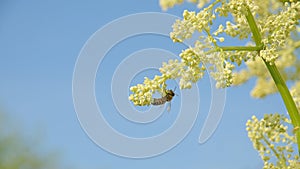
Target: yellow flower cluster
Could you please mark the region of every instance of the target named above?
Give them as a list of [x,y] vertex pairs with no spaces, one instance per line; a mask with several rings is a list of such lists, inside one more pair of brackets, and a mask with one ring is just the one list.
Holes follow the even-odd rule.
[[[194,47],[190,47],[189,49],[183,51],[180,55],[184,63],[189,65],[193,67],[193,72],[200,72],[205,69],[203,65],[201,69],[197,66],[192,65],[199,65],[200,62],[207,67],[210,71],[213,78],[217,81],[216,86],[222,88],[230,86],[232,82],[232,70],[234,69],[234,65],[228,61],[231,53],[227,52],[217,52],[209,54],[205,54],[204,51],[207,51],[213,49],[213,45],[218,41],[221,42],[225,41],[223,37],[217,37],[218,33],[214,32],[214,36],[209,33],[211,25],[213,21],[216,17],[213,11],[214,3],[198,13],[194,12],[190,12],[186,10],[183,13],[183,20],[177,20],[173,26],[173,32],[170,33],[170,37],[172,38],[174,42],[182,42],[187,39],[190,38],[195,31],[208,33],[208,37],[199,37],[199,40],[196,41]],[[196,77],[189,81],[193,82],[203,76],[203,74],[199,75],[195,74]],[[192,86],[189,82],[187,86]],[[204,54],[198,54],[202,52]],[[182,82],[185,83],[184,79]]]
[[196,3],[198,8],[202,8],[211,1],[209,0],[188,0],[191,2]]
[[150,105],[152,100],[152,94],[156,91],[157,91],[161,93],[165,92],[162,90],[166,88],[166,86],[165,81],[168,79],[166,75],[162,75],[164,76],[155,76],[153,80],[148,79],[150,78],[145,77],[144,82],[143,84],[139,84],[130,88],[130,91],[134,93],[129,96],[129,100],[131,100],[134,104],[139,106]]
[[299,111],[300,113],[300,81],[298,81],[291,89],[291,94],[294,100]]
[[[164,10],[168,10],[166,9],[171,8],[175,6],[176,5],[183,3],[183,0],[161,0],[159,1],[161,8]],[[188,2],[191,2],[197,4],[197,7],[200,8],[205,7],[203,6],[207,4],[211,1],[209,0],[188,0]]]
[[[294,151],[293,147],[296,143],[296,136],[288,134],[288,126],[290,126],[290,122],[285,116],[277,114],[266,114],[263,119],[259,120],[254,115],[246,124],[248,133],[248,137],[252,140],[253,146],[259,153],[261,157],[264,162],[264,169],[296,169],[300,167],[298,151]],[[276,163],[272,163],[275,159]]]
[[[191,38],[195,31],[206,33],[207,36],[200,36],[194,45],[185,50],[180,54],[181,60],[171,60],[160,68],[161,76],[157,76],[152,80],[146,78],[143,84],[140,84],[131,88],[132,93],[129,98],[136,105],[147,105],[151,104],[152,94],[158,91],[163,94],[166,89],[165,82],[169,79],[180,78],[180,89],[189,88],[202,77],[206,68],[210,72],[212,77],[217,81],[216,86],[220,88],[228,87],[233,84],[236,85],[242,84],[252,77],[257,77],[257,83],[251,94],[255,97],[262,97],[277,92],[277,90],[264,65],[261,58],[271,63],[275,63],[282,74],[285,80],[299,80],[300,67],[299,60],[293,52],[300,47],[300,43],[290,36],[291,32],[296,31],[296,23],[300,18],[300,2],[283,3],[276,0],[263,1],[257,0],[216,0],[207,7],[198,12],[183,11],[183,20],[177,20],[173,26],[173,30],[170,34],[171,39],[175,42],[183,42],[187,39]],[[218,37],[223,34],[242,39],[247,39],[252,33],[245,15],[248,8],[252,12],[262,36],[262,41],[264,48],[259,53],[255,51],[224,51],[216,44],[224,41],[224,37]],[[217,15],[226,16],[233,15],[233,20],[227,21],[225,25],[219,25],[218,29],[211,32],[211,26]],[[166,9],[175,5],[183,2],[183,0],[161,0],[160,2],[163,9]],[[233,72],[235,68],[234,64],[239,65],[244,62],[246,63],[247,68],[237,73]],[[287,71],[291,67],[295,67],[296,72]],[[195,3],[201,1],[191,0]]]
[[199,66],[200,62],[200,59],[195,58],[198,57],[192,49],[186,49],[181,55],[181,62],[178,60],[169,60],[167,64],[164,62],[162,66],[159,70],[162,75],[160,76],[156,76],[151,81],[149,78],[145,78],[143,84],[139,84],[130,88],[132,93],[129,98],[134,104],[139,106],[150,105],[152,100],[152,96],[155,92],[159,92],[163,96],[166,89],[166,80],[180,78],[180,88],[183,89],[187,88],[191,88],[192,84],[198,81],[203,76],[205,69],[204,67],[200,68]]
[[[257,9],[269,9],[267,10],[257,10],[253,7],[252,13],[258,15],[256,21],[259,26],[262,36],[262,41],[265,45],[265,49],[260,52],[260,56],[271,63],[274,62],[279,70],[285,81],[293,80],[291,81],[300,80],[299,72],[300,74],[300,61],[295,52],[300,46],[300,42],[299,38],[291,36],[291,33],[298,34],[300,33],[300,27],[296,25],[300,18],[299,12],[300,10],[300,2],[283,3],[277,0],[270,0],[266,1],[261,1],[254,3],[257,5]],[[257,77],[257,82],[250,94],[254,97],[261,98],[277,92],[277,88],[270,77],[264,64],[256,55],[256,60],[248,60],[246,63],[247,68],[233,74],[233,85],[239,85],[244,83],[252,77]],[[297,71],[290,71],[295,70]]]
[[161,8],[164,10],[168,10],[166,9],[171,8],[178,4],[184,3],[183,2],[183,0],[161,0],[159,1]]
[[251,36],[251,31],[248,22],[245,17],[246,7],[249,7],[251,12],[254,14],[258,9],[255,2],[251,0],[232,0],[228,2],[222,1],[223,4],[215,9],[215,12],[219,14],[219,16],[227,17],[228,15],[232,15],[234,19],[233,21],[227,20],[225,26],[221,24],[215,33],[220,34],[220,33],[224,33],[232,37],[237,37],[240,39],[245,39],[249,37],[250,34]]
[[210,29],[211,24],[216,17],[212,10],[213,6],[214,5],[211,5],[206,8],[205,8],[198,13],[197,13],[193,11],[192,12],[185,10],[183,13],[183,20],[176,20],[176,21],[173,26],[173,30],[170,34],[171,39],[175,42],[182,42],[187,39],[192,37],[192,34],[197,30],[198,32],[202,32],[203,30],[207,31],[211,30]]
[[[251,59],[246,62],[247,69],[244,69],[238,72],[233,73],[233,85],[240,85],[246,82],[253,77],[257,77],[256,83],[255,87],[251,90],[251,96],[257,98],[262,98],[266,96],[277,92],[278,91],[265,66],[261,58],[257,58],[254,60]],[[299,58],[295,55],[294,51],[300,47],[300,41],[296,42],[293,40],[288,40],[288,46],[276,52],[280,55],[275,62],[275,63],[281,74],[286,81],[291,80],[291,81],[300,80],[300,62]],[[297,89],[300,90],[300,88]]]
[[273,80],[269,75],[268,71],[265,66],[261,58],[257,58],[254,60],[249,60],[246,62],[247,70],[241,70],[240,72],[236,73],[233,74],[233,85],[239,85],[244,83],[250,79],[252,77],[256,76],[257,78],[255,87],[253,88],[251,92],[251,96],[255,98],[262,98],[270,94],[272,94],[278,91]]
[[264,16],[266,17],[262,20],[258,20],[258,22],[261,28],[261,33],[263,36],[262,43],[266,44],[266,48],[262,54],[262,58],[263,58],[271,63],[275,61],[279,55],[275,52],[281,48],[286,47],[286,42],[289,37],[290,39],[290,32],[294,31],[298,22],[299,22],[300,17],[299,13],[300,7],[300,2],[296,2],[298,3],[290,3],[292,4],[287,3],[282,7],[280,8],[283,8],[278,14],[274,15]]

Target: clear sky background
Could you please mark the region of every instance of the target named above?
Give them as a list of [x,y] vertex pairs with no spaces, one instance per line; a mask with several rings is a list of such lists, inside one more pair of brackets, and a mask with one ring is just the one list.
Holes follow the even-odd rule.
[[[64,165],[88,169],[111,169],[124,168],[137,169],[141,168],[150,169],[154,168],[161,169],[171,168],[176,169],[188,168],[193,169],[254,169],[262,167],[262,162],[247,136],[244,123],[254,114],[261,117],[263,113],[286,112],[279,95],[272,95],[263,100],[252,99],[248,94],[255,83],[253,79],[243,86],[228,88],[226,104],[222,120],[213,136],[204,144],[198,144],[198,137],[210,105],[210,84],[207,76],[198,83],[200,92],[200,113],[192,130],[183,141],[170,151],[156,157],[144,159],[132,159],[116,156],[102,149],[92,142],[82,129],[76,115],[73,104],[72,95],[72,79],[75,63],[81,49],[91,35],[106,24],[120,17],[141,12],[162,12],[157,1],[139,1],[135,0],[117,1],[75,0],[71,1],[5,0],[0,0],[0,75],[1,79],[0,88],[0,103],[1,107],[15,123],[6,127],[13,128],[20,128],[26,137],[33,137],[40,133],[43,139],[42,144],[46,150],[58,150],[62,155],[62,161]],[[112,62],[111,57],[119,57],[120,61],[132,52],[146,48],[159,48],[171,51],[178,54],[183,47],[179,45],[174,45],[169,38],[146,35],[137,37],[124,41],[110,51],[107,57],[106,64]],[[138,131],[147,135],[159,133],[174,121],[176,113],[163,114],[165,115],[158,124],[150,123],[156,127]],[[108,90],[96,86],[96,90],[99,104],[110,105],[111,99],[109,92],[100,94]],[[105,79],[109,79],[115,67],[105,66],[99,69],[109,72],[97,76],[96,85],[105,83]],[[166,12],[180,17],[184,9],[195,9],[190,3],[169,10]],[[122,124],[122,126],[116,126],[121,132],[134,135],[131,125]],[[174,98],[172,109],[175,113],[180,99],[180,96]],[[114,122],[113,114],[106,113],[106,116],[113,125]],[[108,106],[103,110],[115,112],[115,108],[110,111]],[[107,97],[107,101],[101,102],[103,96]],[[140,129],[145,129],[141,124]]]

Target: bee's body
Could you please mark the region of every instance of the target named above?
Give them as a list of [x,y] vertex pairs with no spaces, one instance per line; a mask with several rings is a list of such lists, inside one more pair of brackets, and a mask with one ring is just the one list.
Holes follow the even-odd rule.
[[166,103],[166,102],[170,102],[175,95],[173,91],[171,90],[166,90],[165,96],[164,96],[160,98],[154,98],[151,103],[153,105],[162,105]]

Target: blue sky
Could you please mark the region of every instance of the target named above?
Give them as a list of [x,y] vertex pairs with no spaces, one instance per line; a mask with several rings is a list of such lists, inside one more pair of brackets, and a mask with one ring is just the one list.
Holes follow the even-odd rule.
[[[157,1],[98,1],[94,0],[84,1],[76,0],[72,1],[62,1],[54,0],[50,1],[24,0],[13,1],[4,0],[0,1],[0,53],[1,57],[0,68],[1,85],[0,90],[0,105],[15,122],[10,128],[21,128],[22,132],[29,138],[39,132],[43,132],[43,143],[45,148],[51,150],[59,150],[62,154],[62,160],[64,164],[88,169],[143,168],[147,169],[154,168],[162,169],[169,168],[177,169],[186,168],[194,169],[198,168],[217,169],[252,169],[262,167],[262,163],[254,150],[245,130],[245,122],[254,114],[261,117],[262,113],[285,112],[283,104],[279,95],[272,95],[263,100],[252,99],[248,94],[255,83],[253,79],[243,86],[227,89],[227,96],[225,110],[221,122],[213,136],[205,144],[199,144],[197,140],[208,111],[210,103],[210,84],[207,76],[198,83],[200,94],[200,113],[191,131],[183,141],[171,150],[159,156],[143,159],[133,159],[116,156],[102,149],[91,141],[80,125],[74,109],[72,95],[72,79],[76,60],[83,46],[92,34],[105,25],[114,20],[127,15],[144,12],[162,12]],[[110,106],[112,101],[109,91],[110,86],[105,81],[111,79],[112,73],[116,67],[106,65],[115,65],[133,52],[147,48],[159,48],[179,54],[183,46],[173,44],[168,38],[154,35],[134,36],[121,42],[111,49],[98,72],[105,72],[96,76],[96,94],[98,104],[102,104],[104,113],[109,122],[116,125],[115,129],[130,135],[140,134],[141,136],[155,134],[170,126],[176,117],[180,96],[174,98],[172,109],[175,113],[165,113],[157,124],[151,123],[149,127],[142,125],[135,125],[118,122],[116,114],[108,112],[116,112],[115,108]],[[180,17],[184,9],[194,9],[192,5],[186,4],[167,11],[169,13]],[[154,76],[153,72],[145,72],[137,75],[136,81],[147,75]]]

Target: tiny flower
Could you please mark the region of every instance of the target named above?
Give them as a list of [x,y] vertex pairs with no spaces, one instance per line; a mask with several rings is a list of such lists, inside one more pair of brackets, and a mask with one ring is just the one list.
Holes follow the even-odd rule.
[[222,37],[221,37],[217,39],[221,42],[224,42],[225,39]]

